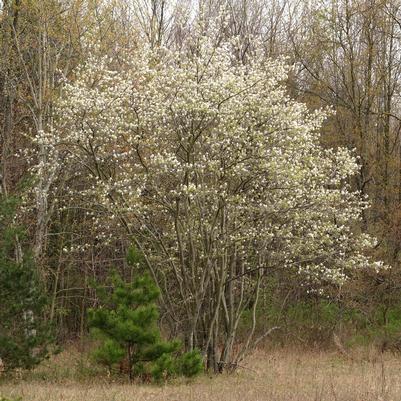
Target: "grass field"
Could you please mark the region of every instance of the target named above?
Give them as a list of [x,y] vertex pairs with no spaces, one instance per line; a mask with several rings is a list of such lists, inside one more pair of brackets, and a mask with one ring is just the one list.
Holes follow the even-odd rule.
[[392,354],[382,354],[366,350],[346,359],[336,353],[288,350],[260,351],[256,352],[234,375],[222,375],[215,377],[201,376],[190,382],[180,381],[161,386],[147,385],[132,385],[114,382],[103,376],[93,377],[77,352],[63,353],[27,377],[4,382],[0,384],[0,401],[2,396],[12,400],[19,398],[24,401],[161,401],[210,401],[346,401],[401,401],[401,358]]

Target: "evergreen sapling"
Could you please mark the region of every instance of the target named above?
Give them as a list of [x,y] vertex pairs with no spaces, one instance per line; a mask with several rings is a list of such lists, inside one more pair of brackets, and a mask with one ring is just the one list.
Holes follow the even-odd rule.
[[33,259],[28,249],[24,249],[24,232],[15,222],[15,211],[19,201],[12,197],[0,197],[0,334],[0,358],[6,371],[11,371],[19,368],[26,369],[31,369],[49,355],[49,346],[53,341],[50,325],[44,319],[47,301],[44,289],[39,280]]
[[[89,325],[93,334],[100,340],[101,344],[94,353],[95,360],[108,367],[110,373],[119,364],[126,363],[128,374],[131,383],[136,377],[144,379],[150,377],[157,381],[161,381],[173,376],[182,375],[189,377],[194,376],[202,370],[202,357],[197,350],[179,355],[181,346],[178,340],[166,341],[162,340],[158,324],[159,313],[156,302],[161,292],[148,274],[139,275],[130,283],[125,282],[118,273],[114,272],[109,278],[110,287],[97,287],[97,292],[103,306],[89,310]],[[135,250],[130,250],[128,260],[131,265],[138,262],[139,256]]]

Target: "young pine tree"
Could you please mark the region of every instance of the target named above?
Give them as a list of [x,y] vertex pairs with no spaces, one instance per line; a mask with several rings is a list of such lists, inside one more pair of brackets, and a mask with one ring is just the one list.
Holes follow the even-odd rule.
[[[89,325],[93,333],[101,340],[101,344],[94,354],[95,358],[98,362],[107,366],[111,370],[114,366],[126,361],[128,373],[131,383],[135,377],[143,378],[151,375],[155,381],[159,381],[175,375],[194,376],[202,370],[202,358],[199,352],[195,351],[178,355],[181,347],[179,341],[166,341],[162,340],[158,324],[159,313],[156,302],[159,296],[159,289],[148,274],[139,275],[130,283],[126,283],[115,271],[110,277],[112,291],[105,288],[97,288],[103,306],[89,311]],[[128,261],[132,264],[136,264],[139,259],[138,254],[132,249],[128,256]]]
[[13,197],[0,197],[0,340],[0,357],[6,371],[11,371],[18,368],[31,369],[48,355],[48,347],[53,339],[49,325],[43,319],[47,302],[45,294],[38,279],[34,263],[29,251],[22,246],[24,234],[22,229],[15,224],[15,211],[18,201]]

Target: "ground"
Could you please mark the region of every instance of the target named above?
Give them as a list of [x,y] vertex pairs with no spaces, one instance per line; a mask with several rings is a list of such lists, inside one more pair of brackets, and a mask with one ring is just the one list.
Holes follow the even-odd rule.
[[334,352],[303,351],[302,350],[258,350],[235,374],[212,377],[205,375],[199,377],[192,381],[180,381],[161,386],[149,385],[132,385],[114,382],[105,376],[93,377],[93,371],[89,373],[78,352],[70,353],[68,358],[63,353],[50,361],[28,377],[0,382],[0,401],[2,396],[12,400],[35,401],[202,401],[216,400],[221,401],[401,401],[401,356],[389,353],[383,354],[373,350],[366,350],[346,356]]

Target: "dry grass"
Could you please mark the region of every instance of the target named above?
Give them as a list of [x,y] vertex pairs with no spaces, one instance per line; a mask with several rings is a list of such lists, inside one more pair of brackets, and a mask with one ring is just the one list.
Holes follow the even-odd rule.
[[132,385],[120,383],[112,383],[104,378],[99,377],[77,381],[71,373],[75,368],[70,366],[70,371],[66,365],[75,357],[60,355],[49,365],[25,380],[0,384],[0,396],[15,398],[19,396],[25,401],[151,401],[193,401],[198,400],[237,401],[401,401],[401,383],[400,379],[401,359],[391,354],[364,353],[347,360],[335,353],[306,352],[288,351],[259,351],[247,361],[246,365],[235,374],[230,376],[223,375],[211,378],[203,375],[192,382],[178,382],[160,387],[148,385]]

